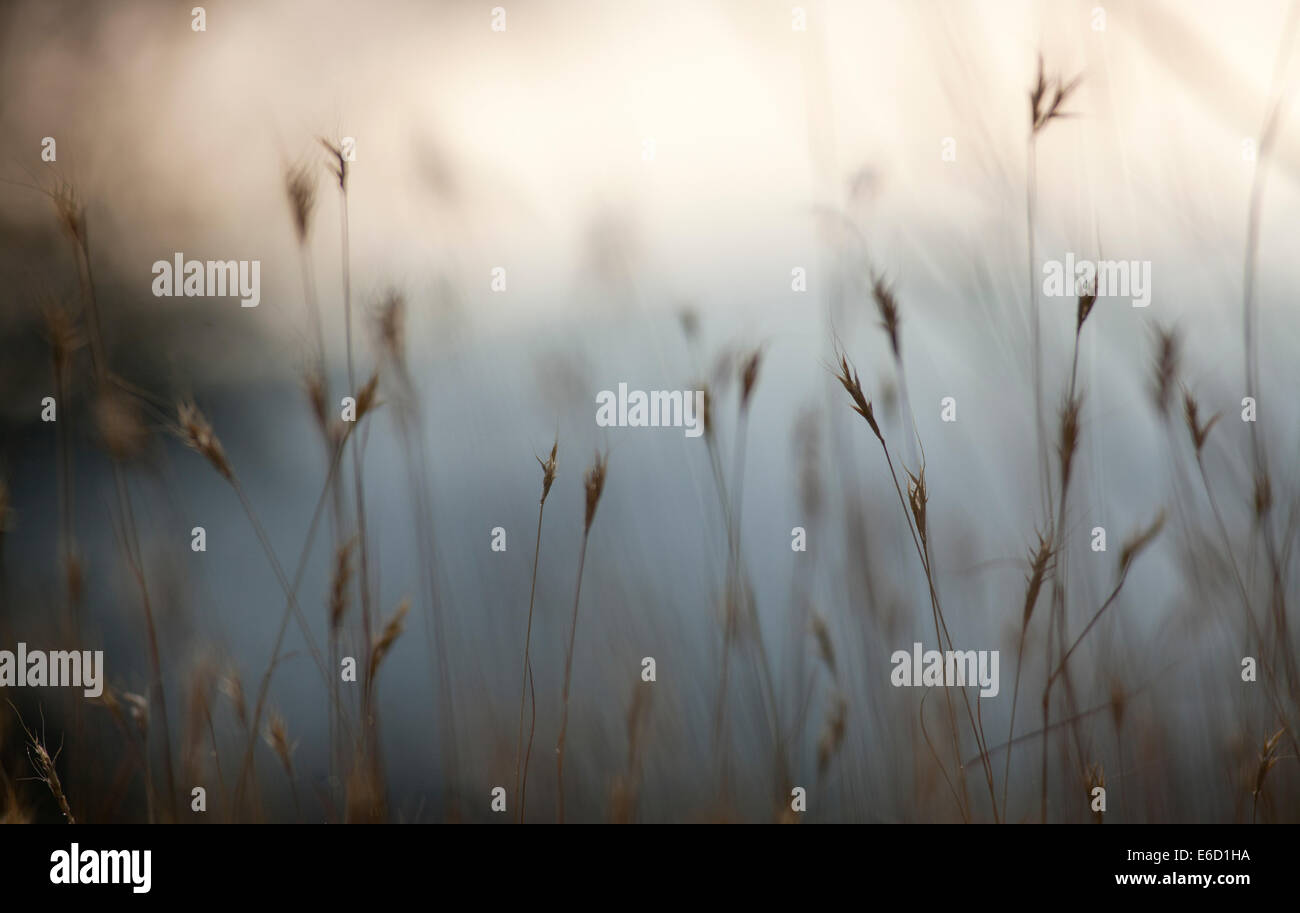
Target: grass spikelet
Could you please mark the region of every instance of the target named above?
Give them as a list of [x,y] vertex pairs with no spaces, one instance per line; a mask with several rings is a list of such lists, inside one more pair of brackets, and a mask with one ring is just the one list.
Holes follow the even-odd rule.
[[406,303],[404,295],[396,289],[389,289],[382,296],[377,306],[375,316],[375,331],[381,348],[393,362],[399,366],[404,374],[406,337]]
[[61,748],[52,755],[48,752],[43,738],[37,736],[19,717],[19,721],[26,735],[28,743],[27,753],[29,760],[36,771],[38,780],[45,783],[57,803],[66,822],[70,824],[76,824],[57,772],[56,764]]
[[318,141],[327,151],[332,159],[327,166],[338,182],[340,190],[346,193],[347,189],[347,180],[349,175],[348,160],[341,143],[337,143],[322,137],[318,137]]
[[206,458],[216,471],[228,481],[233,481],[233,470],[227,459],[223,449],[211,426],[195,404],[191,402],[183,402],[178,405],[178,417],[182,438],[188,446]]
[[881,325],[889,339],[892,352],[896,360],[901,358],[899,327],[899,306],[891,286],[881,277],[877,277],[873,280],[872,294],[881,318]]
[[125,692],[122,697],[126,702],[131,720],[142,737],[147,737],[150,726],[150,708],[147,698],[137,693],[131,692]]
[[1030,554],[1030,573],[1027,579],[1026,593],[1022,615],[1022,626],[1027,626],[1031,617],[1043,584],[1052,556],[1052,545],[1050,536],[1045,537],[1040,534],[1038,538],[1038,547]]
[[367,414],[377,407],[380,403],[377,396],[379,378],[378,373],[374,373],[361,389],[356,398],[356,419],[358,423]]
[[318,365],[305,370],[302,380],[313,418],[326,443],[332,446],[337,444],[339,433],[331,419],[327,401],[327,396],[324,376]]
[[1199,410],[1198,403],[1190,392],[1184,390],[1184,415],[1188,430],[1193,442],[1196,455],[1199,457],[1211,429],[1221,416],[1218,412],[1202,425],[1199,421]]
[[872,404],[864,395],[858,374],[848,360],[846,355],[841,353],[839,357],[839,366],[836,376],[853,401],[853,409],[866,420],[872,431],[883,445],[883,437],[875,418]]
[[908,479],[907,493],[908,501],[923,548],[928,549],[927,507],[928,501],[928,493],[925,477],[925,468],[923,464],[916,475],[905,468]]
[[59,225],[71,240],[84,248],[87,240],[84,203],[74,185],[66,181],[60,181],[53,190],[48,192],[55,207]]
[[584,484],[586,496],[585,505],[584,536],[591,527],[604,488],[607,469],[607,456],[597,453],[591,466],[584,475]]
[[756,384],[762,359],[762,349],[756,349],[744,359],[741,368],[741,396],[740,407],[742,411],[747,410],[750,399]]
[[352,555],[355,541],[350,540],[337,548],[331,578],[330,598],[328,603],[329,615],[330,630],[337,632],[341,627],[348,608],[350,587],[352,578]]
[[287,172],[285,179],[285,187],[297,239],[300,244],[305,243],[310,231],[312,213],[316,202],[316,182],[313,169],[304,165],[292,166]]
[[811,620],[811,626],[818,649],[819,656],[834,679],[837,675],[835,650],[830,632],[825,622],[820,615],[813,613]]
[[106,389],[96,397],[94,408],[95,423],[105,449],[116,460],[127,461],[140,455],[148,444],[149,435],[135,403],[122,393]]
[[280,762],[289,781],[296,814],[301,818],[301,807],[296,784],[292,758],[298,744],[289,740],[286,721],[278,711],[272,708],[263,737]]
[[1126,574],[1131,564],[1156,537],[1163,527],[1165,516],[1162,510],[1149,526],[1139,531],[1126,540],[1122,548],[1119,567],[1121,577]]
[[1036,134],[1045,128],[1053,120],[1074,116],[1062,109],[1082,80],[1080,75],[1067,82],[1063,81],[1059,76],[1047,77],[1044,70],[1044,63],[1041,53],[1038,58],[1038,66],[1035,84],[1030,91],[1031,123],[1032,133]]
[[1252,824],[1256,821],[1259,799],[1263,791],[1267,775],[1280,758],[1275,754],[1282,735],[1285,731],[1285,727],[1279,729],[1270,737],[1266,741],[1259,755],[1252,795]]
[[1080,332],[1083,325],[1094,307],[1096,299],[1096,294],[1092,292],[1088,292],[1083,294],[1078,295],[1076,335]]
[[236,717],[242,728],[247,729],[247,715],[245,694],[241,679],[236,671],[232,668],[226,670],[220,677],[218,681],[218,690],[227,697],[233,707]]
[[1075,456],[1078,448],[1080,428],[1080,414],[1082,403],[1082,396],[1075,394],[1067,398],[1061,408],[1060,419],[1060,440],[1058,444],[1058,452],[1061,468],[1062,489],[1068,488]]
[[836,694],[827,713],[823,731],[819,739],[817,765],[819,778],[824,777],[831,762],[838,753],[843,744],[846,728],[847,704],[842,695]]
[[1260,471],[1254,475],[1253,503],[1254,511],[1257,519],[1262,519],[1272,507],[1273,499],[1271,479],[1266,471]]
[[287,725],[282,715],[272,708],[264,735],[264,740],[279,760],[287,775],[292,779],[293,775],[292,756],[297,747],[297,743],[290,743],[287,731]]
[[393,614],[387,622],[372,647],[370,661],[368,665],[368,680],[371,685],[377,674],[379,666],[391,650],[398,637],[403,633],[405,618],[409,611],[410,605],[410,599],[403,599]]
[[1155,356],[1151,384],[1152,399],[1158,414],[1164,419],[1168,417],[1171,401],[1179,370],[1181,344],[1177,334],[1172,330],[1165,328],[1157,328],[1155,338]]

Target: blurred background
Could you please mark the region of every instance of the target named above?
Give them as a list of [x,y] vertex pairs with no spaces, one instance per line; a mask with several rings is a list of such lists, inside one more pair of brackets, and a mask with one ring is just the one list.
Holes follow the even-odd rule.
[[[104,649],[110,697],[96,704],[69,690],[5,689],[0,810],[9,820],[56,820],[63,814],[48,784],[34,782],[22,720],[55,751],[61,787],[77,820],[206,820],[190,808],[192,787],[206,788],[209,820],[516,821],[520,719],[534,730],[524,820],[555,820],[566,654],[574,636],[563,784],[566,821],[1098,821],[1091,789],[1106,788],[1105,821],[1293,821],[1300,818],[1294,621],[1300,321],[1292,290],[1300,135],[1295,124],[1292,2],[853,2],[207,3],[197,32],[193,3],[0,3],[0,647]],[[936,644],[931,583],[957,649],[1000,650],[1000,694],[890,687],[891,653]],[[1067,255],[1151,262],[1152,305],[1100,297],[1080,329],[1076,299],[1041,295],[1041,264]],[[709,391],[709,432],[596,426],[595,394],[629,389]],[[261,301],[153,297],[151,264],[175,257],[261,261]],[[1064,510],[1045,517],[1039,454],[1047,453],[1052,507],[1060,500],[1059,409],[1072,385],[1083,403]],[[187,443],[179,404],[194,402],[211,425],[238,485]],[[605,452],[609,471],[585,553],[576,633],[571,626],[583,544],[586,469]],[[834,373],[842,352],[858,371],[901,483]],[[929,579],[899,498],[924,463]],[[554,442],[558,469],[542,518],[530,648],[534,701],[523,675],[543,467]],[[1030,94],[1038,78],[1068,91],[1057,116],[1032,132]],[[378,402],[345,436],[338,403],[374,376]],[[1038,534],[1051,534],[1052,560],[1024,625]],[[899,310],[896,359],[876,279]],[[1219,415],[1198,449],[1183,396],[1199,403],[1199,429]],[[361,682],[335,682],[342,657],[358,658]],[[342,192],[334,152],[355,140]],[[1256,397],[1258,422],[1241,422],[1242,397]],[[45,396],[58,401],[57,422],[40,420]],[[1258,680],[1242,681],[1242,658],[1258,660]]]

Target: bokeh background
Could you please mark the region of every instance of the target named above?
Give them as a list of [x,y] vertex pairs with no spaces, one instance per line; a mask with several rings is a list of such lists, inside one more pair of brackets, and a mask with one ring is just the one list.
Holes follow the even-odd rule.
[[[1294,4],[1282,2],[805,2],[505,3],[501,32],[491,3],[208,2],[205,32],[191,30],[193,3],[0,4],[0,476],[4,482],[0,642],[104,648],[116,711],[51,690],[5,693],[3,807],[16,821],[60,816],[44,784],[33,783],[18,719],[44,722],[71,806],[81,820],[204,820],[187,810],[192,786],[208,788],[210,819],[514,821],[517,726],[541,468],[558,439],[558,474],[544,513],[532,642],[537,718],[526,819],[554,820],[556,736],[584,514],[583,470],[604,450],[610,466],[587,552],[574,654],[565,781],[568,820],[1093,821],[1089,788],[1105,783],[1108,821],[1295,820],[1300,811],[1294,732],[1300,697],[1293,671],[1298,434],[1294,230],[1300,137],[1292,117]],[[337,549],[356,532],[354,451],[340,465],[343,509],[311,528],[330,462],[303,385],[317,358],[303,263],[322,312],[331,410],[348,389],[343,284],[350,282],[356,375],[378,374],[381,404],[359,427],[373,633],[408,596],[411,614],[377,674],[371,717],[344,686],[342,730],[374,734],[363,750],[332,730],[331,696],[293,622],[266,703],[283,718],[289,752],[254,734],[257,789],[236,804],[234,782],[250,736],[230,692],[252,704],[287,603],[266,547],[291,577],[305,554],[298,604],[323,649]],[[1077,301],[1029,296],[1043,261],[1065,257],[1151,261],[1152,306],[1100,298],[1079,337],[1080,441],[1057,553],[1070,643],[1111,593],[1126,537],[1166,520],[1071,661],[1070,693],[1052,692],[1054,729],[1041,736],[1051,582],[1028,625],[1014,738],[1007,749],[1029,554],[1041,530],[1031,315],[1038,308],[1050,446],[1074,351]],[[890,654],[935,639],[927,583],[882,452],[832,373],[841,349],[858,368],[899,472],[925,464],[933,576],[955,644],[1001,652],[1001,693],[978,703],[995,781],[991,801],[976,736],[960,711],[954,749],[942,694],[889,686]],[[596,427],[594,396],[623,382],[633,389],[709,389],[711,433]],[[181,251],[191,258],[261,260],[262,302],[152,296],[151,264]],[[1029,93],[1042,58],[1048,76],[1082,77],[1059,118],[1034,138],[1033,264],[1028,262]],[[193,399],[211,422],[266,538],[227,483],[177,436],[177,403]],[[171,736],[165,752],[138,583],[126,557],[135,539],[152,601]],[[347,189],[348,276],[341,256],[341,197],[321,141],[356,138]],[[1256,396],[1272,503],[1256,511],[1251,427],[1238,416],[1245,395]],[[293,167],[314,177],[315,203],[301,250],[284,184]],[[901,312],[901,374],[871,293],[873,276],[890,281]],[[404,375],[376,326],[394,290],[405,300]],[[90,363],[87,263],[113,382],[99,383]],[[1217,421],[1197,462],[1181,409],[1184,388]],[[84,208],[84,259],[47,193],[69,186]],[[730,515],[753,615],[734,637]],[[360,580],[352,576],[341,654],[363,655]],[[61,338],[69,361],[56,424],[39,421]],[[1164,379],[1173,404],[1163,415],[1152,392],[1161,338],[1178,340]],[[1260,377],[1248,380],[1243,321],[1251,285]],[[742,410],[742,368],[757,351],[759,376]],[[1244,656],[1263,657],[1259,682],[1241,681]],[[808,790],[807,813],[788,813],[792,787]],[[508,814],[489,807],[495,786],[508,789]],[[190,551],[192,527],[206,528],[207,552]],[[1108,552],[1088,548],[1095,526],[1107,529]],[[939,420],[945,396],[957,398],[957,422]],[[794,526],[807,529],[807,552],[790,550]],[[656,658],[657,681],[641,681],[642,657]],[[57,140],[57,162],[40,159],[45,136]]]

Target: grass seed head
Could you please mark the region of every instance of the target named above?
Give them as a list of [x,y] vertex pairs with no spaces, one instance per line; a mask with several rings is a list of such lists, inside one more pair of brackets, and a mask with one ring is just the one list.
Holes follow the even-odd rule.
[[368,675],[369,681],[373,683],[380,665],[404,630],[404,621],[410,607],[410,599],[403,599],[392,616],[386,623],[379,637],[375,642],[372,649]]
[[1120,572],[1121,576],[1126,573],[1133,560],[1152,542],[1162,529],[1165,517],[1162,509],[1150,526],[1137,532],[1124,543],[1121,553],[1120,564]]
[[1060,460],[1063,486],[1067,486],[1071,476],[1073,461],[1078,449],[1080,426],[1080,413],[1082,402],[1081,396],[1077,394],[1065,401],[1061,408],[1060,421],[1060,440],[1058,444],[1058,455]]
[[352,573],[352,553],[355,540],[349,540],[337,549],[331,576],[331,583],[329,603],[329,621],[331,630],[338,631],[341,627],[347,611]]
[[923,547],[928,547],[928,529],[926,523],[927,515],[928,493],[925,478],[925,468],[923,464],[917,475],[904,468],[909,480],[907,488],[909,505],[915,521],[919,538]]
[[69,237],[84,249],[87,239],[84,203],[74,185],[61,180],[49,194],[54,205],[60,226]]
[[108,388],[96,397],[94,408],[94,419],[102,443],[107,451],[115,460],[126,461],[139,456],[148,444],[149,434],[135,402],[124,394]]
[[1270,476],[1265,472],[1261,471],[1254,477],[1254,485],[1253,504],[1256,517],[1262,519],[1271,509],[1273,502],[1273,496]]
[[319,136],[319,141],[331,156],[331,160],[327,166],[337,181],[342,192],[346,193],[349,170],[347,157],[340,143],[336,143]]
[[750,398],[756,385],[762,358],[762,349],[756,349],[744,359],[741,368],[741,399],[740,404],[742,412],[748,408]]
[[1202,425],[1199,421],[1199,410],[1197,402],[1190,391],[1184,391],[1184,414],[1189,433],[1194,444],[1195,451],[1198,456],[1203,448],[1210,430],[1220,417],[1217,413]]
[[1037,547],[1030,555],[1030,573],[1027,579],[1026,595],[1022,615],[1022,628],[1026,628],[1032,615],[1053,555],[1051,537],[1039,533]]
[[597,453],[591,466],[584,475],[584,483],[586,496],[585,511],[584,532],[589,531],[604,488],[608,460],[607,456]]
[[1048,78],[1045,73],[1042,55],[1038,56],[1038,65],[1035,83],[1030,92],[1031,122],[1031,132],[1036,135],[1053,120],[1073,116],[1062,109],[1082,80],[1078,75],[1067,83],[1058,76]]
[[206,458],[221,476],[229,481],[233,479],[233,471],[211,426],[195,404],[191,402],[182,402],[178,407],[178,418],[182,437],[186,444]]
[[356,401],[356,422],[359,423],[363,417],[379,405],[377,394],[379,377],[376,371],[357,394]]
[[889,338],[892,351],[896,359],[901,358],[899,327],[899,309],[896,297],[892,289],[886,282],[883,277],[876,277],[873,281],[872,294],[881,318],[881,324]]
[[245,695],[241,679],[238,674],[233,668],[229,668],[222,674],[217,683],[218,690],[230,700],[237,719],[243,729],[248,729]]
[[1076,333],[1080,332],[1083,325],[1092,310],[1096,300],[1096,293],[1089,292],[1085,294],[1079,294],[1078,299]]
[[285,185],[296,235],[300,244],[305,243],[310,230],[311,218],[316,200],[316,179],[311,169],[303,164],[290,168],[286,174]]
[[883,445],[883,438],[873,412],[872,404],[864,395],[857,372],[847,360],[847,356],[841,353],[839,366],[836,376],[853,401],[853,409],[867,421],[872,431]]
[[557,465],[556,461],[558,445],[558,436],[554,442],[548,459],[544,461],[536,457],[543,471],[543,488],[540,503],[544,504],[556,476],[556,471]]
[[293,776],[292,756],[297,746],[296,742],[290,743],[287,731],[287,725],[282,715],[277,711],[272,709],[263,737],[267,744],[273,751],[289,776]]
[[1175,331],[1165,328],[1157,328],[1155,340],[1155,356],[1153,368],[1151,391],[1154,404],[1159,415],[1163,418],[1167,418],[1173,393],[1179,372],[1180,352],[1180,341]]

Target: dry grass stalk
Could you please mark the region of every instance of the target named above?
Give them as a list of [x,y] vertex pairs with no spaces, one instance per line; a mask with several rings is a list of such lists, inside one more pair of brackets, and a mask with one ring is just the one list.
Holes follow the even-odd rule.
[[569,641],[566,656],[562,696],[562,717],[556,748],[557,762],[557,823],[564,823],[565,806],[564,801],[563,768],[568,719],[572,666],[581,589],[590,529],[605,484],[608,456],[597,453],[591,466],[584,475],[585,501],[585,516]]
[[610,822],[620,824],[630,824],[635,821],[641,780],[641,759],[643,743],[643,733],[648,715],[651,690],[635,685],[625,720],[628,749],[626,770],[616,778],[611,790],[610,807]]
[[[948,650],[953,647],[938,595],[931,564],[927,520],[928,491],[925,479],[924,452],[918,473],[914,473],[904,467],[908,481],[908,491],[905,497],[888,447],[875,420],[871,405],[863,391],[857,374],[843,353],[839,353],[839,364],[836,377],[854,402],[853,408],[866,420],[879,441],[925,577],[931,604],[936,639],[942,649],[946,639]],[[970,704],[969,697],[963,688],[961,694],[973,734],[980,747],[980,759],[990,797],[994,819],[998,821],[998,808],[992,768],[982,726]],[[951,696],[945,688],[944,694],[947,707],[952,750],[956,761],[960,765],[961,753]],[[959,802],[964,820],[969,820],[969,809]],[[964,794],[965,784],[964,779],[961,784]]]
[[[27,752],[29,760],[36,771],[38,780],[45,783],[57,803],[66,822],[70,824],[76,823],[58,775],[56,765],[61,748],[52,755],[47,750],[43,737],[39,737],[18,717],[27,739],[28,745]],[[10,706],[17,715],[17,709],[10,701]]]
[[[1026,581],[1026,593],[1023,606],[1012,704],[1007,742],[1009,747],[1014,741],[1014,727],[1023,662],[1023,656],[1028,627],[1050,566],[1053,554],[1051,537],[1038,534],[1038,546],[1030,553],[1029,560],[1030,571]],[[1010,748],[1008,747],[1004,770],[1004,793],[1002,807],[1002,820],[1006,820],[1009,789]]]
[[[522,823],[525,815],[527,774],[535,732],[536,712],[534,679],[531,661],[531,636],[539,560],[543,512],[545,503],[556,476],[557,466],[558,435],[548,458],[544,462],[540,457],[536,458],[543,472],[542,489],[539,505],[534,557],[526,631],[516,755],[515,790],[518,805],[517,822]],[[523,722],[526,696],[532,693],[532,714],[526,753],[523,746]]]

